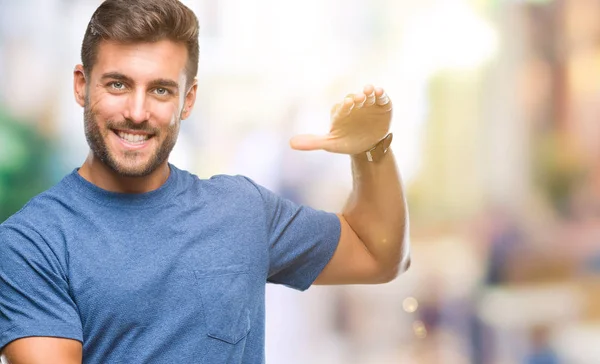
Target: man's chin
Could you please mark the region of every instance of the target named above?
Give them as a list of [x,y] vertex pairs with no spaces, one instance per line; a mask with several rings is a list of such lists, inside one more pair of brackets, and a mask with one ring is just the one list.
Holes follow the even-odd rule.
[[115,172],[119,175],[125,177],[133,177],[131,178],[140,177],[144,177],[149,175],[157,169],[158,165],[148,162],[140,162],[136,163],[126,162],[116,162],[114,163],[109,163],[109,167]]

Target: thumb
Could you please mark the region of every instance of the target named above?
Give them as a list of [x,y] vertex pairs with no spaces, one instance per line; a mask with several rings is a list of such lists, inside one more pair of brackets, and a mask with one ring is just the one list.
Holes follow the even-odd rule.
[[298,150],[302,150],[306,151],[324,149],[329,138],[325,135],[302,134],[294,136],[290,140],[290,145],[292,149]]

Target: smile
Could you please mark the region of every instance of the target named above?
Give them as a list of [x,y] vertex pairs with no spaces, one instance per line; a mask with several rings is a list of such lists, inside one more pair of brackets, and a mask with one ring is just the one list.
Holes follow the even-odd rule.
[[113,130],[116,135],[121,139],[121,141],[134,146],[140,146],[142,145],[153,136],[149,134],[139,133],[134,133],[118,130]]

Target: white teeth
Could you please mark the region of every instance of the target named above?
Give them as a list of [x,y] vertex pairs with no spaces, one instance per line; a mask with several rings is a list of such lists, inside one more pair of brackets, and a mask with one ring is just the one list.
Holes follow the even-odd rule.
[[146,141],[149,137],[148,135],[132,134],[127,133],[123,132],[118,132],[118,136],[122,139],[130,143],[135,144],[140,144]]

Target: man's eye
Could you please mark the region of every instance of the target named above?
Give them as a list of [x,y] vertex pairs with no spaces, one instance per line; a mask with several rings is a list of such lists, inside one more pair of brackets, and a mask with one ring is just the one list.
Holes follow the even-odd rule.
[[114,89],[120,90],[124,89],[124,84],[121,82],[111,82],[110,86]]
[[156,94],[161,95],[166,95],[170,92],[167,89],[163,88],[159,88],[155,89]]

